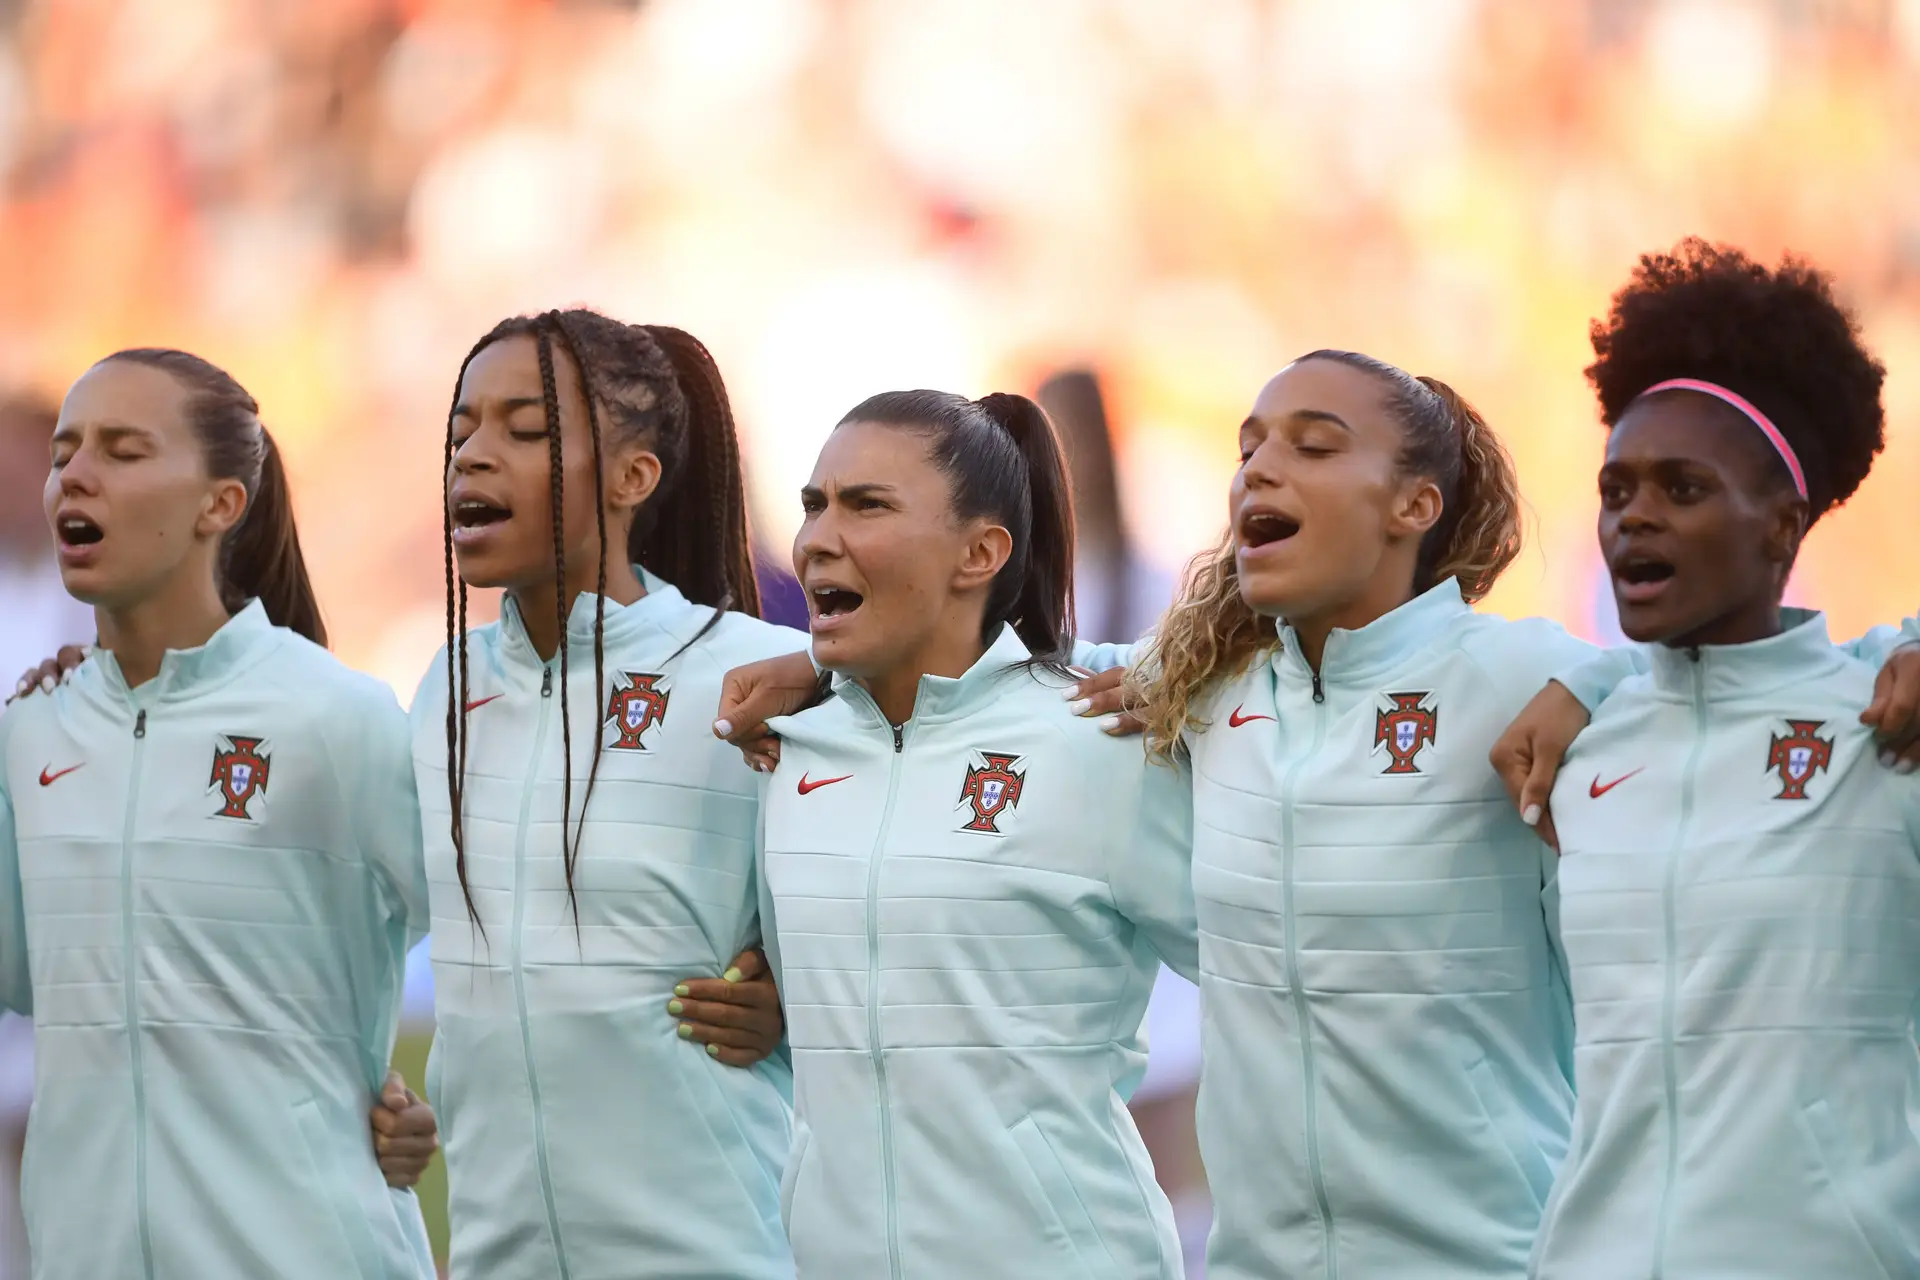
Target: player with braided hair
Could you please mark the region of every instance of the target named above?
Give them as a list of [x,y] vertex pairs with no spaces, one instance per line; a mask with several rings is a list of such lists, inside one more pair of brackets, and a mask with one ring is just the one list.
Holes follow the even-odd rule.
[[[462,362],[446,435],[447,646],[412,705],[431,898],[438,1030],[427,1080],[446,1142],[454,1272],[500,1279],[606,1276],[792,1276],[776,1195],[790,1139],[788,1066],[780,1056],[781,1013],[760,952],[752,853],[759,805],[753,775],[705,730],[725,670],[741,662],[802,648],[804,636],[758,621],[738,444],[724,384],[706,348],[677,328],[630,325],[578,308],[504,320]],[[469,631],[468,590],[504,588],[501,621]]]

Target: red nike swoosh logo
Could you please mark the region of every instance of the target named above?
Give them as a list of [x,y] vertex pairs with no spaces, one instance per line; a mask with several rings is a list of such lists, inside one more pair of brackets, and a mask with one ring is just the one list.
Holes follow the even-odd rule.
[[810,781],[804,773],[798,784],[798,792],[802,797],[820,788],[851,779],[852,775],[847,775],[815,781]]
[[502,696],[497,694],[476,700],[471,700],[465,703],[465,711],[469,713]]
[[1640,773],[1644,769],[1637,769],[1607,784],[1602,787],[1598,774],[1590,785],[1590,797],[1596,799],[1600,798],[1617,786]]
[[43,768],[39,777],[39,784],[44,787],[50,784],[82,767],[85,762],[54,772],[49,772],[49,768]]
[[1274,717],[1262,714],[1247,715],[1243,714],[1244,709],[1242,705],[1236,708],[1229,718],[1230,727],[1237,728],[1254,721],[1273,721]]

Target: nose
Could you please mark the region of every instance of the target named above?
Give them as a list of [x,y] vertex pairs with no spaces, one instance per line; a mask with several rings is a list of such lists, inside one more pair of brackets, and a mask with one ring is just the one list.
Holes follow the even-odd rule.
[[73,495],[96,495],[100,492],[98,470],[90,450],[83,448],[77,450],[67,459],[58,472],[57,492],[63,497]]
[[803,569],[807,564],[837,557],[841,551],[841,541],[832,507],[808,516],[796,533],[794,548],[795,570]]
[[1245,460],[1241,469],[1241,478],[1248,490],[1270,490],[1280,487],[1284,481],[1284,446],[1280,441],[1270,438],[1261,442]]

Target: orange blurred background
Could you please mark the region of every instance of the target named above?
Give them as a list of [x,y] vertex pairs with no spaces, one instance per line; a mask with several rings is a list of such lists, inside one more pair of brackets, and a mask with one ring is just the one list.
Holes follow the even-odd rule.
[[1108,397],[1122,504],[1145,580],[1160,584],[1222,525],[1237,425],[1266,375],[1306,349],[1349,346],[1448,380],[1479,405],[1514,450],[1535,518],[1529,550],[1489,601],[1496,612],[1549,614],[1588,636],[1611,635],[1591,541],[1601,434],[1583,377],[1588,327],[1641,252],[1699,233],[1771,258],[1790,248],[1835,272],[1888,370],[1889,449],[1861,494],[1817,530],[1800,562],[1794,596],[1829,609],[1838,635],[1913,612],[1920,555],[1920,0],[239,0],[0,0],[0,387],[58,394],[94,359],[123,345],[182,345],[227,366],[257,395],[292,467],[304,538],[339,654],[409,693],[443,634],[438,453],[454,375],[468,345],[504,314],[575,302],[696,332],[715,352],[736,396],[761,539],[780,561],[797,521],[796,491],[837,415],[871,392],[902,386],[1028,390],[1063,365],[1097,369]]

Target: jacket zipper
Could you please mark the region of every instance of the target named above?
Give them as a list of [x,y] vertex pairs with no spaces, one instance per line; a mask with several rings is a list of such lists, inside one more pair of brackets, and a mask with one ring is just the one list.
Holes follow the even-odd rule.
[[1301,983],[1295,895],[1295,844],[1294,833],[1295,793],[1298,776],[1308,761],[1317,757],[1324,742],[1326,726],[1325,695],[1321,673],[1310,668],[1315,709],[1314,733],[1309,751],[1296,755],[1285,776],[1282,795],[1283,839],[1283,865],[1282,872],[1286,962],[1290,994],[1294,1007],[1300,1047],[1303,1090],[1303,1122],[1309,1177],[1321,1226],[1326,1280],[1337,1280],[1337,1265],[1332,1228],[1333,1219],[1319,1148],[1316,1111],[1316,1071],[1310,1015]]
[[899,1240],[894,1143],[881,1022],[881,979],[878,898],[881,865],[897,797],[904,751],[904,726],[894,725],[892,729],[893,755],[887,797],[880,826],[870,859],[867,888],[866,920],[868,955],[868,1010],[870,1053],[874,1066],[879,1112],[890,1274],[894,1280],[904,1280]]
[[554,668],[550,665],[543,669],[539,720],[523,787],[515,854],[510,963],[529,1091],[537,1166],[558,1278],[569,1280],[570,1272],[562,1240],[548,1152],[543,1107],[530,1022],[522,951],[526,897],[526,853],[532,805],[537,787],[550,718]]
[[1677,910],[1675,900],[1678,866],[1691,816],[1697,769],[1705,746],[1706,710],[1700,650],[1690,649],[1694,741],[1682,780],[1680,818],[1664,871],[1663,908],[1666,953],[1662,1013],[1662,1047],[1666,1113],[1667,1163],[1664,1188],[1657,1220],[1651,1280],[1660,1280],[1664,1275],[1664,1257],[1670,1225],[1672,1200],[1678,1172],[1677,1064],[1675,1058],[1675,1010],[1677,995]]
[[133,849],[147,721],[147,709],[139,708],[133,728],[134,741],[122,842],[123,987],[134,1104],[137,1219],[143,1273],[150,1280],[155,1276],[148,1207],[146,1097],[142,1058],[142,1037],[138,991],[138,955],[135,932]]

